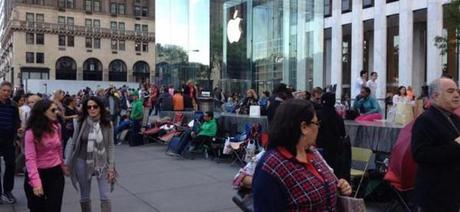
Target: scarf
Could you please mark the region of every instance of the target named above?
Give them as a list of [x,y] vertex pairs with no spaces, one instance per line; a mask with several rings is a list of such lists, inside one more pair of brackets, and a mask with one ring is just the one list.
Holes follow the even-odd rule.
[[[87,126],[89,130],[87,148],[87,156],[86,163],[88,167],[88,170],[93,170],[96,175],[99,178],[102,174],[105,168],[107,168],[107,164],[105,158],[106,152],[103,140],[102,130],[100,126],[99,120],[94,120],[88,116],[87,120]],[[89,173],[90,175],[94,174],[90,171]]]

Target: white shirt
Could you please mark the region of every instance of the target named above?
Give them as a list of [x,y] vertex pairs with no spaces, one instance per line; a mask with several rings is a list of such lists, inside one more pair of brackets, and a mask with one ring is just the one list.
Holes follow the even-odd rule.
[[369,87],[371,91],[371,94],[370,95],[374,97],[376,97],[377,82],[375,81],[369,80],[367,83],[367,87]]
[[360,77],[356,79],[355,84],[355,92],[351,94],[353,95],[352,98],[356,97],[359,93],[360,95],[361,89],[363,86],[365,82],[361,77]]
[[30,115],[31,108],[27,105],[24,105],[20,107],[19,110],[21,123],[21,127],[25,129],[27,121]]

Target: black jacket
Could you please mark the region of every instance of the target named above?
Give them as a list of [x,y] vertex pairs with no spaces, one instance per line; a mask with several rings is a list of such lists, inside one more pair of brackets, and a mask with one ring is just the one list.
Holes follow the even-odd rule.
[[345,148],[341,138],[345,137],[345,130],[344,121],[336,112],[334,107],[325,106],[318,110],[317,111],[317,115],[321,125],[319,129],[317,140],[317,148],[324,148],[324,158],[334,171],[339,178],[344,178],[346,174],[341,171],[339,172],[340,168],[341,168],[338,160],[339,158],[339,154],[343,152]]
[[3,102],[0,101],[0,147],[11,146],[14,144],[14,140],[16,136],[17,131],[20,127],[20,123],[19,110],[17,104],[13,101],[9,99],[7,101]]
[[[453,141],[460,136],[441,110],[433,106],[417,118],[412,129],[412,141],[411,145],[413,157],[417,164],[415,188],[415,199],[417,204],[428,210],[447,211],[453,211],[458,212],[460,207],[460,145]],[[460,117],[453,114],[449,116],[458,129],[460,129]]]

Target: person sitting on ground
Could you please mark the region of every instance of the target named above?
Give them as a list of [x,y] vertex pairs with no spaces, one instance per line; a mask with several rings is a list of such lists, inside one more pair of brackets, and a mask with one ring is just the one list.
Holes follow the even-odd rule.
[[353,105],[353,109],[359,111],[360,115],[354,120],[359,121],[372,121],[380,119],[382,119],[382,115],[380,113],[380,107],[375,97],[370,96],[370,88],[364,86],[361,90],[360,94],[356,97],[356,100]]
[[197,136],[192,140],[190,151],[194,150],[198,147],[211,144],[213,137],[215,137],[217,133],[217,123],[215,119],[214,120],[213,112],[205,112],[204,117],[203,115],[204,122],[201,124],[200,129]]

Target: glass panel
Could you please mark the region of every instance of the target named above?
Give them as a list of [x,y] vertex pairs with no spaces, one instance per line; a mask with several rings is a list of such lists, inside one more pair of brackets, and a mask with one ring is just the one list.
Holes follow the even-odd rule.
[[90,37],[86,37],[85,42],[86,49],[87,48],[92,48],[92,38]]
[[70,47],[74,47],[74,36],[67,36],[67,45]]
[[39,72],[28,72],[30,73],[29,77],[31,77],[28,79],[42,79],[41,73]]
[[66,44],[66,36],[64,35],[59,35],[58,38],[58,45],[61,46],[65,46]]
[[125,4],[117,4],[119,5],[118,8],[118,13],[122,15],[125,15],[126,13]]
[[94,48],[99,49],[100,49],[101,45],[101,41],[100,38],[94,38]]
[[26,52],[26,63],[34,63],[34,56],[35,56],[33,52]]
[[138,6],[134,6],[134,15],[137,16],[141,16],[141,8]]
[[110,10],[111,14],[117,14],[117,3],[111,3],[110,6]]
[[36,53],[36,62],[40,64],[43,64],[44,62],[44,53]]
[[148,52],[148,43],[144,42],[143,44],[142,42],[142,51],[144,52]]
[[74,8],[74,0],[67,0],[67,4],[66,7],[72,9]]
[[112,32],[116,32],[117,30],[117,22],[112,21],[111,24],[111,28]]
[[135,32],[140,32],[141,30],[141,25],[139,24],[135,24]]
[[118,26],[119,31],[123,33],[124,31],[125,33],[125,23],[124,22],[120,22],[119,21]]
[[124,40],[120,40],[119,43],[119,50],[121,51],[125,51],[125,41]]
[[148,17],[148,8],[147,7],[143,7],[142,10],[142,16],[146,17],[147,15]]
[[44,45],[44,41],[45,43],[44,38],[44,34],[39,33],[37,34],[36,35],[36,44],[40,45]]
[[95,31],[99,31],[100,29],[100,20],[93,20],[94,29]]
[[62,8],[65,8],[65,4],[66,0],[59,0],[58,2],[58,6]]
[[44,23],[44,14],[36,14],[36,22],[39,23]]
[[94,11],[96,12],[100,12],[100,8],[101,4],[100,6],[100,0],[94,0]]
[[142,25],[142,32],[148,32],[148,25]]
[[34,39],[35,41],[34,37],[34,33],[27,33],[26,36],[26,44],[34,44]]
[[141,43],[136,41],[135,46],[135,51],[139,51],[137,52],[141,51]]
[[113,40],[112,38],[111,43],[111,49],[113,50],[117,50],[118,45],[117,44],[117,40]]
[[72,17],[67,17],[67,25],[73,26],[74,24],[74,18]]
[[92,0],[85,0],[85,10],[89,12],[93,11],[92,10]]

